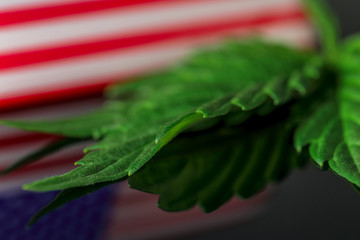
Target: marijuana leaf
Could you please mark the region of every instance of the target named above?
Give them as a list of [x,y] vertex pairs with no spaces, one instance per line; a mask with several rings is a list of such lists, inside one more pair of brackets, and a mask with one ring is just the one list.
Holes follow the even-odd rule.
[[289,124],[287,111],[282,108],[266,116],[253,116],[245,123],[239,126],[221,126],[216,129],[210,129],[194,134],[183,134],[159,152],[156,156],[137,172],[128,178],[130,186],[139,190],[156,194],[160,194],[158,206],[167,211],[181,211],[193,207],[196,203],[206,212],[211,212],[224,204],[235,194],[243,198],[249,198],[265,187],[267,183],[282,179],[290,169],[304,165],[304,157],[296,154],[291,142],[293,126]]
[[[169,211],[180,211],[191,207],[197,203],[206,212],[211,212],[225,203],[235,194],[244,198],[250,197],[263,188],[267,183],[280,180],[292,169],[303,165],[307,159],[302,155],[298,155],[292,147],[291,139],[296,122],[289,120],[301,118],[306,114],[293,111],[299,104],[293,104],[289,103],[275,110],[266,116],[255,114],[242,124],[233,125],[233,116],[227,116],[213,126],[204,130],[183,133],[165,147],[149,162],[133,175],[128,177],[131,187],[142,191],[160,194],[159,208]],[[87,186],[66,189],[59,193],[55,199],[37,213],[28,223],[28,228],[46,214],[77,198],[90,193],[110,184],[128,179],[125,177],[115,181],[105,182]]]
[[241,115],[245,111],[255,112],[259,111],[271,101],[276,105],[282,104],[295,97],[306,94],[316,86],[322,63],[321,59],[309,54],[278,45],[251,40],[242,42],[230,41],[216,48],[195,54],[187,61],[174,67],[167,71],[155,74],[124,86],[114,87],[109,92],[110,100],[104,108],[87,116],[72,119],[50,122],[1,121],[6,124],[27,130],[65,135],[65,136],[82,138],[91,136],[99,140],[97,144],[86,149],[87,155],[81,160],[76,163],[79,167],[63,175],[48,178],[24,186],[25,189],[40,191],[57,190],[90,185],[102,182],[114,181],[136,172],[165,145],[181,132],[189,127],[212,118],[235,112]]
[[360,38],[356,37],[347,41],[342,48],[340,61],[340,71],[338,91],[326,102],[319,106],[317,110],[298,130],[295,137],[296,148],[299,150],[305,145],[310,144],[310,153],[315,162],[322,168],[327,167],[357,186],[360,187],[360,88],[360,60],[359,56],[360,48]]

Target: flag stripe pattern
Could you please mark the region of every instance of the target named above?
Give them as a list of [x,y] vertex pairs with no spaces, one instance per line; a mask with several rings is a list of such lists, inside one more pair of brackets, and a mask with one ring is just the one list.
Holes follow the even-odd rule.
[[23,5],[18,1],[5,0],[0,6],[0,111],[18,106],[34,104],[41,102],[98,94],[109,83],[120,82],[135,76],[164,66],[187,55],[193,48],[206,45],[228,37],[240,37],[253,34],[262,35],[279,39],[280,33],[287,33],[280,39],[299,45],[307,45],[311,42],[312,36],[298,0],[293,0],[146,0],[64,1],[49,2],[38,0],[33,2],[23,0]]

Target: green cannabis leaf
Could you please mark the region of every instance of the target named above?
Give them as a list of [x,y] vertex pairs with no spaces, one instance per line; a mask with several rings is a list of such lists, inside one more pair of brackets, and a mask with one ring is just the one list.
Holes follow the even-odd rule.
[[305,145],[310,144],[310,153],[314,160],[321,168],[328,167],[338,174],[357,186],[360,187],[360,67],[360,37],[353,37],[346,42],[341,50],[339,82],[338,91],[319,107],[315,113],[299,128],[295,137],[296,146],[299,150]]
[[[305,114],[296,111],[300,104],[286,104],[267,115],[255,114],[248,118],[246,122],[240,125],[234,119],[234,115],[230,114],[223,118],[214,125],[204,130],[190,131],[181,134],[158,153],[138,171],[133,175],[128,177],[130,186],[142,191],[160,194],[159,208],[169,211],[178,211],[187,209],[197,204],[207,213],[215,210],[225,203],[235,194],[243,198],[250,197],[265,187],[269,183],[280,180],[292,169],[302,166],[308,158],[297,154],[292,146],[291,140],[296,121],[290,120],[302,118]],[[28,228],[39,220],[44,215],[60,207],[68,202],[106,186],[128,179],[125,177],[115,181],[97,183],[92,185],[65,189],[58,194],[56,198],[29,220]],[[302,104],[309,105],[307,101]]]
[[287,110],[282,111],[276,111],[266,116],[253,116],[245,123],[239,126],[222,126],[194,134],[184,134],[177,138],[170,144],[162,150],[150,161],[146,165],[128,179],[130,186],[139,190],[160,195],[158,206],[167,211],[180,211],[188,209],[197,204],[206,212],[214,211],[228,201],[234,194],[243,198],[249,198],[264,188],[267,183],[282,179],[291,169],[302,166],[306,158],[297,154],[291,143],[293,130],[288,120]]
[[105,182],[99,183],[89,186],[74,188],[67,189],[62,191],[49,203],[40,210],[33,216],[31,218],[28,222],[26,226],[27,229],[34,225],[37,221],[47,214],[64,205],[71,201],[72,201],[83,196],[91,193],[109,185],[112,184],[119,182],[120,181],[115,181],[111,182]]
[[75,164],[81,165],[69,172],[60,176],[56,176],[25,185],[25,189],[36,191],[58,190],[91,185],[101,182],[113,181],[135,173],[163,147],[181,132],[198,123],[207,124],[209,119],[235,112],[239,115],[263,110],[262,106],[268,106],[271,102],[275,105],[284,104],[290,100],[312,91],[319,83],[316,79],[320,76],[322,64],[321,59],[308,53],[275,44],[252,40],[240,42],[236,41],[229,41],[211,50],[206,50],[194,55],[185,62],[177,65],[167,71],[155,74],[127,85],[112,88],[109,93],[110,100],[104,108],[87,116],[72,119],[50,122],[38,122],[2,121],[6,124],[27,130],[58,134],[76,138],[93,137],[99,140],[97,144],[86,149],[87,155]]

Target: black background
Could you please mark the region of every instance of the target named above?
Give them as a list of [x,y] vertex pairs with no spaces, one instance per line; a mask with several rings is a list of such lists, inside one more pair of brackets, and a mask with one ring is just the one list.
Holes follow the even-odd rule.
[[[345,181],[332,173],[325,171],[320,171],[310,164],[307,168],[295,172],[282,183],[276,187],[277,191],[272,200],[270,201],[266,210],[256,218],[246,223],[235,222],[226,228],[219,230],[208,231],[197,236],[188,236],[187,239],[197,239],[201,240],[210,239],[265,239],[288,240],[310,240],[335,239],[339,240],[348,239],[360,240],[360,195]],[[360,31],[360,0],[327,0],[338,16],[342,29],[342,36],[344,37]]]

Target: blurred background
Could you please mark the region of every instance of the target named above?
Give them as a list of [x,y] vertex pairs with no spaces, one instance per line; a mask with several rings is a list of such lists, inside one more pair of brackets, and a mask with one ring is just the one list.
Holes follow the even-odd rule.
[[[63,239],[185,239],[351,239],[359,239],[358,220],[360,213],[360,197],[348,183],[329,172],[322,172],[310,165],[305,169],[296,171],[281,184],[271,187],[253,200],[244,202],[235,200],[214,215],[203,215],[197,210],[171,216],[155,208],[156,197],[128,191],[126,185],[113,186],[75,202],[45,218],[29,232],[22,228],[33,213],[55,196],[55,193],[37,194],[20,192],[21,184],[46,175],[56,174],[70,169],[84,145],[79,145],[0,180],[0,239]],[[174,21],[185,22],[179,32],[185,36],[174,44],[140,48],[135,51],[129,50],[129,46],[122,47],[115,41],[96,45],[88,58],[85,49],[91,49],[76,38],[94,35],[91,27],[110,36],[117,25],[100,25],[110,21],[116,21],[111,12],[100,22],[86,21],[78,25],[71,34],[66,30],[69,24],[55,24],[57,30],[64,29],[63,36],[45,24],[33,29],[31,22],[18,27],[17,23],[23,21],[33,21],[31,11],[22,13],[23,18],[0,14],[0,102],[1,118],[54,118],[86,112],[101,105],[103,100],[100,96],[104,85],[136,75],[148,70],[160,67],[169,61],[182,57],[187,51],[195,46],[212,43],[230,32],[241,38],[250,32],[240,26],[242,22],[233,21],[231,26],[224,16],[245,9],[237,0],[219,1],[211,10],[202,12],[205,20],[212,12],[220,11],[218,18],[207,23],[219,29],[201,28],[205,35],[194,37],[196,30],[188,32],[190,22],[179,14],[174,16]],[[265,24],[254,27],[256,33],[301,47],[310,47],[313,42],[313,36],[308,25],[298,14],[299,8],[296,0],[257,0],[244,2],[261,3],[254,8],[260,9],[253,21],[265,14],[282,14],[281,9],[286,5],[293,10],[293,15],[282,16],[285,20],[268,28]],[[7,128],[0,128],[0,163],[3,167],[38,146],[43,145],[54,139],[48,136],[21,133]],[[339,17],[344,37],[360,30],[358,10],[360,2],[356,0],[327,0]],[[64,52],[61,46],[51,47],[52,51],[37,51],[34,46],[48,47],[46,40],[56,44],[70,39],[77,47]],[[9,7],[20,7],[27,1],[5,1],[0,4],[0,11]],[[154,13],[154,24],[162,24],[168,15],[158,19]],[[128,34],[138,34],[127,26],[119,26]],[[197,11],[187,11],[188,16],[199,16]],[[148,42],[152,42],[151,29],[146,34]],[[93,50],[105,44],[114,48]],[[115,5],[122,1],[97,1]],[[44,4],[42,0],[35,0],[35,4]],[[134,13],[130,11],[127,16],[130,20]],[[224,25],[217,25],[218,20],[224,21]],[[81,24],[91,26],[84,30]],[[139,21],[139,26],[147,21]],[[115,35],[111,39],[115,40],[119,37]],[[63,1],[71,4],[76,1]],[[68,34],[75,37],[67,39]],[[43,8],[41,12],[50,12]],[[59,11],[51,14],[63,14]]]

